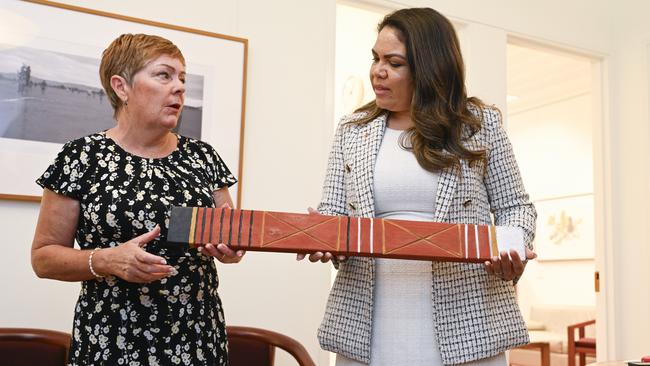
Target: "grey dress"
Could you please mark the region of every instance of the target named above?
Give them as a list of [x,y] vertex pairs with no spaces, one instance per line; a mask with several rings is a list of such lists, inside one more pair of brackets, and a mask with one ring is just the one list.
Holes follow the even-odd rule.
[[[431,291],[432,277],[431,262],[423,261],[388,259],[376,259],[373,313],[373,324],[370,349],[372,366],[406,365],[413,366],[433,366],[442,364],[439,348],[434,335]],[[376,217],[420,221],[432,221],[435,196],[439,175],[424,170],[417,162],[412,152],[402,149],[398,142],[403,131],[386,128],[375,165],[374,190]],[[336,366],[351,365],[349,360],[344,363],[342,358]]]

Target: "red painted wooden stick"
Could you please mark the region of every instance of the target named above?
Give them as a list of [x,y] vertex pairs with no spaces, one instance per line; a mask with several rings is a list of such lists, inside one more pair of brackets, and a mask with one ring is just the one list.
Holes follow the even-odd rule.
[[224,243],[235,249],[276,252],[310,253],[318,251],[347,256],[363,256],[441,261],[480,262],[488,260],[502,251],[517,250],[521,258],[525,258],[523,232],[520,228],[467,224],[460,224],[338,216],[230,209],[226,208],[184,208],[176,207],[172,211],[168,242],[187,244],[194,247],[210,243]]

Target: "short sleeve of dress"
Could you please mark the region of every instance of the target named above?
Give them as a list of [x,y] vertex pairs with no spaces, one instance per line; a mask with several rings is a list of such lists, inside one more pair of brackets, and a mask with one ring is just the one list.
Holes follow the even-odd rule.
[[208,164],[207,168],[210,175],[211,181],[210,190],[215,191],[224,187],[229,187],[237,183],[237,180],[216,151],[212,146],[206,144],[208,159],[207,158]]
[[88,166],[88,162],[87,147],[83,139],[67,142],[61,150],[54,161],[40,177],[36,181],[37,184],[44,188],[50,189],[56,193],[78,200],[81,198],[82,180],[84,174]]

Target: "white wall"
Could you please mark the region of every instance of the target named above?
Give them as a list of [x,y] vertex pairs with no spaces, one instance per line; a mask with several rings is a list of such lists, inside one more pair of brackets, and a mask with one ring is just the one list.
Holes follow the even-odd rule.
[[526,189],[533,200],[546,199],[561,196],[589,193],[593,193],[593,155],[592,140],[593,120],[591,110],[592,99],[588,93],[582,95],[545,105],[519,113],[508,115],[509,122],[507,129],[522,175]]
[[[251,0],[232,1],[154,1],[66,0],[67,3],[244,37],[250,40],[243,206],[264,209],[299,211],[318,200],[333,116],[333,90],[334,0],[264,2]],[[431,6],[454,18],[525,36],[595,52],[605,56],[609,100],[604,141],[604,164],[597,169],[605,172],[604,190],[607,213],[613,219],[605,231],[607,243],[613,247],[604,263],[613,263],[613,271],[604,275],[603,287],[615,282],[617,292],[608,300],[618,323],[611,325],[609,359],[631,359],[647,352],[650,317],[648,313],[650,275],[648,238],[649,208],[650,125],[648,119],[648,45],[650,37],[650,4],[642,0],[626,0],[614,3],[606,0],[539,1],[487,0],[479,3],[469,0],[413,0],[399,3],[412,6]],[[316,350],[315,332],[321,313],[329,280],[327,267],[296,263],[282,255],[251,255],[242,265],[221,269],[223,283],[222,292],[230,323],[248,323],[279,330],[297,338],[324,364],[326,356]],[[65,284],[35,281],[29,273],[27,259],[19,249],[2,264],[0,289],[0,324],[35,326],[50,324],[59,329],[68,322],[67,302],[74,291]],[[33,203],[1,203],[0,218],[11,220],[3,235],[6,246],[28,247],[37,209]],[[273,318],[247,311],[252,299],[275,311]],[[43,306],[18,318],[14,315],[20,309],[28,309],[32,302]],[[47,313],[47,322],[38,322],[38,313]],[[7,277],[18,283],[20,291],[8,284]],[[505,47],[495,55],[505,59]],[[289,298],[300,293],[302,298]]]
[[585,260],[577,261],[530,261],[526,267],[525,274],[517,286],[517,294],[522,314],[526,319],[530,319],[529,315],[532,307],[542,305],[575,306],[595,307],[595,297],[593,281],[593,276],[595,265],[593,260]]
[[616,350],[619,359],[636,358],[647,352],[650,341],[650,314],[647,306],[650,302],[650,267],[647,262],[650,257],[650,235],[648,231],[650,220],[650,125],[648,106],[649,87],[648,56],[647,48],[650,43],[650,23],[646,20],[650,10],[650,2],[627,0],[612,6],[613,34],[610,64],[610,135],[612,170],[612,246],[615,271],[612,279],[616,284],[615,296],[617,300],[615,309],[617,341]]
[[0,200],[0,231],[3,235],[2,249],[3,253],[0,258],[0,291],[3,295],[0,301],[0,327],[28,327],[57,329],[71,333],[74,308],[80,287],[77,283],[69,283],[40,279],[33,273],[30,262],[30,246],[35,228],[39,205],[35,203],[30,203]]
[[357,108],[373,100],[375,95],[370,82],[369,73],[372,57],[371,50],[375,43],[377,35],[376,27],[390,10],[377,7],[373,8],[369,7],[360,8],[348,3],[336,5],[336,37],[335,74],[334,121],[336,126],[341,117],[352,112]]

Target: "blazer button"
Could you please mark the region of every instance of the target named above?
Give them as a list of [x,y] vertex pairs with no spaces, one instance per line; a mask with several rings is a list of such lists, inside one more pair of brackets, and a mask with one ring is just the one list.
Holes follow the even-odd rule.
[[467,200],[463,202],[463,207],[469,207],[472,202],[472,200],[470,199]]
[[345,165],[345,169],[347,173],[350,173],[351,172],[351,168],[349,164],[346,163]]
[[356,206],[352,203],[349,203],[348,205],[350,209],[355,210],[356,210]]

